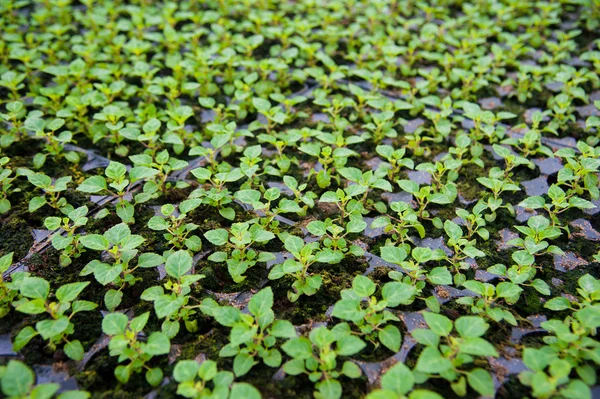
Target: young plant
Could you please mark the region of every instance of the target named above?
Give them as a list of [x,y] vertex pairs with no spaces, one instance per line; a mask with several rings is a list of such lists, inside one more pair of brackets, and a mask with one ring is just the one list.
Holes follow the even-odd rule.
[[359,330],[362,337],[373,344],[376,349],[380,343],[394,353],[398,352],[402,341],[402,337],[399,328],[387,322],[393,321],[398,322],[401,321],[392,313],[385,309],[396,307],[401,304],[409,304],[413,302],[416,289],[409,285],[398,282],[389,282],[383,285],[381,292],[382,299],[378,300],[374,295],[377,287],[368,277],[359,275],[354,278],[351,289],[345,289],[341,291],[341,300],[337,301],[333,309],[332,315],[343,320],[351,321]]
[[[432,250],[426,247],[416,247],[411,250],[411,258],[407,260],[408,255],[406,250],[407,246],[402,247],[398,247],[386,245],[380,249],[382,259],[386,261],[399,266],[403,271],[392,270],[387,274],[391,279],[400,282],[405,289],[405,294],[411,293],[410,303],[419,296],[425,287],[427,282],[434,285],[451,285],[453,281],[452,275],[446,266],[439,266],[428,270],[424,267],[427,262],[443,260],[447,258],[446,254],[440,249]],[[424,300],[431,310],[439,309],[439,303],[436,297],[432,295]]]
[[292,285],[292,290],[288,291],[287,295],[289,302],[296,302],[301,295],[312,296],[318,291],[322,283],[322,277],[317,274],[309,273],[308,269],[312,265],[317,262],[329,264],[339,263],[342,259],[339,254],[327,249],[321,249],[318,242],[313,242],[305,244],[304,240],[296,236],[288,235],[282,233],[279,237],[283,242],[286,250],[290,252],[295,259],[287,259],[284,263],[274,265],[269,273],[269,279],[274,280],[279,279],[285,276],[290,276],[295,279]]
[[[25,364],[18,360],[9,360],[7,364],[0,366],[0,391],[4,394],[7,399],[35,399],[52,398],[59,390],[61,386],[57,383],[49,383],[35,384],[36,378],[33,370]],[[91,396],[89,392],[77,390],[67,390],[57,395],[55,399],[86,399]]]
[[476,362],[481,365],[484,357],[499,357],[495,347],[482,337],[490,327],[482,318],[475,316],[461,316],[454,322],[442,315],[424,311],[423,315],[429,328],[427,329],[418,328],[412,331],[413,338],[424,347],[418,358],[415,368],[415,372],[420,378],[428,378],[437,377],[447,380],[455,394],[462,397],[468,394],[468,386],[483,396],[493,396],[495,391],[492,377],[488,371],[479,367],[471,369],[470,364]]
[[173,372],[173,376],[177,384],[177,394],[187,398],[193,399],[205,397],[226,398],[261,399],[260,392],[254,387],[247,383],[234,383],[234,373],[227,371],[219,371],[217,368],[217,363],[211,360],[206,360],[199,364],[196,360],[181,360],[175,366]]
[[[476,239],[467,239],[464,235],[463,229],[456,223],[450,220],[446,220],[444,223],[444,230],[448,238],[447,244],[453,251],[453,255],[448,259],[455,271],[460,276],[460,270],[465,270],[470,268],[470,266],[465,260],[468,258],[484,257],[486,255],[482,251],[476,248]],[[455,276],[455,283],[459,286],[458,282]]]
[[213,207],[217,209],[220,215],[229,220],[234,220],[236,215],[234,209],[228,205],[233,202],[233,195],[225,185],[236,182],[245,177],[240,168],[219,168],[223,170],[215,173],[208,168],[201,167],[191,170],[192,176],[193,174],[202,185],[189,194],[189,199],[197,198],[202,200],[202,203]]
[[187,330],[192,333],[198,331],[197,320],[192,318],[196,313],[196,309],[201,305],[188,305],[191,298],[191,286],[206,276],[195,274],[188,274],[193,266],[193,260],[191,256],[187,251],[181,250],[171,253],[167,258],[165,264],[165,271],[173,279],[168,281],[162,286],[154,286],[146,289],[141,296],[141,300],[152,301],[154,304],[154,308],[157,318],[161,319],[165,319],[162,324],[161,329],[169,338],[174,338],[178,333],[180,329],[180,321],[183,321]]
[[396,149],[389,145],[378,145],[375,151],[387,161],[387,165],[382,165],[382,169],[387,170],[387,178],[393,181],[394,176],[397,176],[403,168],[412,169],[414,168],[414,161],[410,158],[403,158],[406,154],[406,149],[402,148]]
[[0,319],[6,316],[10,312],[11,304],[19,296],[18,283],[18,279],[23,277],[27,274],[18,272],[11,275],[12,282],[10,281],[5,281],[5,274],[12,264],[13,258],[13,252],[0,257]]
[[81,292],[88,286],[90,282],[80,282],[65,284],[58,288],[54,295],[56,300],[50,299],[50,285],[47,281],[39,277],[25,276],[14,283],[18,286],[21,299],[13,303],[17,311],[32,315],[46,314],[51,317],[36,322],[35,327],[27,326],[20,331],[15,338],[13,346],[13,351],[19,351],[29,343],[31,339],[39,335],[47,342],[47,347],[54,352],[59,344],[64,344],[63,350],[69,358],[79,361],[83,359],[84,350],[80,340],[72,340],[68,337],[75,333],[75,325],[71,320],[78,312],[95,310],[98,304],[84,300],[76,300]]
[[500,322],[503,320],[516,327],[517,322],[513,313],[502,305],[502,301],[510,306],[518,301],[523,290],[519,285],[511,282],[503,282],[499,283],[495,286],[489,283],[484,283],[473,280],[467,280],[462,285],[467,289],[478,295],[479,298],[467,296],[456,299],[456,303],[470,306],[471,313],[484,315],[496,322]]
[[486,270],[490,273],[495,274],[509,279],[513,284],[525,286],[530,286],[537,290],[541,295],[550,295],[550,288],[544,280],[538,278],[534,279],[536,274],[535,259],[527,250],[519,250],[512,253],[511,257],[514,263],[508,270],[504,264],[498,264],[491,266]]
[[144,253],[139,256],[135,267],[130,267],[130,263],[136,256],[138,252],[136,248],[143,244],[145,240],[141,235],[132,234],[128,225],[120,223],[107,230],[103,235],[93,234],[82,236],[78,239],[84,247],[98,251],[103,251],[107,256],[108,263],[95,259],[89,262],[80,273],[80,277],[92,274],[99,283],[105,286],[111,284],[119,289],[110,288],[105,294],[104,301],[107,309],[114,311],[122,301],[124,288],[143,280],[132,273],[139,267],[146,268],[154,267],[164,263],[164,257],[154,253]]
[[311,234],[319,238],[323,247],[331,251],[330,256],[334,261],[331,263],[338,263],[337,259],[342,259],[348,255],[359,257],[364,255],[364,249],[358,245],[349,243],[345,237],[349,234],[360,233],[365,229],[367,225],[364,221],[361,214],[360,216],[351,216],[345,227],[340,226],[328,218],[324,221],[320,221],[316,220],[309,223],[306,228]]
[[73,163],[78,163],[80,159],[78,154],[74,151],[64,152],[64,145],[73,142],[73,133],[70,131],[63,131],[59,134],[56,133],[65,125],[65,119],[58,118],[48,121],[42,119],[41,115],[38,117],[30,115],[25,121],[24,126],[26,130],[33,131],[36,137],[41,137],[45,142],[44,149],[45,153],[38,153],[34,156],[33,161],[34,166],[37,170],[45,164],[48,154],[56,161],[60,161],[63,158]]
[[424,227],[419,221],[419,216],[415,210],[411,208],[409,203],[402,201],[395,201],[390,204],[390,208],[395,214],[395,216],[390,215],[380,216],[374,219],[371,225],[371,229],[383,228],[385,233],[391,234],[391,239],[386,239],[386,245],[395,244],[399,243],[403,244],[407,241],[412,241],[409,232],[413,229],[418,233],[420,238],[425,238],[426,233]]
[[188,166],[188,162],[170,156],[168,150],[164,150],[152,156],[147,154],[137,154],[129,157],[134,164],[134,167],[143,168],[149,168],[154,174],[154,178],[146,181],[143,189],[144,193],[153,194],[159,192],[163,194],[173,187],[180,188],[184,188],[189,185],[181,180],[173,184],[168,180],[171,174],[176,171],[181,170]]
[[292,338],[282,345],[282,349],[291,359],[283,365],[283,370],[290,375],[298,375],[305,374],[314,385],[316,389],[314,396],[326,399],[339,399],[342,395],[342,385],[339,379],[343,376],[350,378],[359,378],[362,374],[361,370],[354,362],[347,360],[343,362],[341,371],[338,370],[338,356],[351,356],[361,351],[366,345],[360,338],[352,334],[350,327],[346,323],[335,325],[331,330],[323,326],[312,329],[307,337]]
[[[278,221],[274,221],[278,215],[286,213],[293,213],[300,214],[306,211],[306,208],[302,209],[296,201],[285,198],[281,198],[281,192],[277,187],[273,187],[266,190],[262,195],[264,202],[261,201],[261,194],[258,190],[250,189],[239,190],[234,194],[235,199],[245,204],[251,205],[254,210],[259,216],[255,221],[265,229],[278,230]],[[278,200],[276,207],[273,203]]]
[[66,198],[61,197],[61,193],[67,190],[67,184],[72,180],[72,176],[65,176],[54,180],[48,176],[42,173],[36,173],[28,171],[26,175],[30,183],[43,191],[43,194],[32,198],[29,203],[29,212],[34,212],[43,206],[47,204],[53,208],[59,210],[71,210],[68,206]]
[[466,209],[459,208],[455,211],[458,217],[462,219],[467,230],[466,237],[467,240],[471,240],[476,233],[482,239],[487,241],[489,238],[489,231],[485,228],[486,222],[483,212],[488,206],[482,201],[478,201],[469,213]]
[[159,367],[151,367],[149,364],[155,356],[165,355],[169,353],[171,345],[168,336],[161,332],[154,332],[150,334],[145,342],[140,340],[140,334],[148,322],[149,312],[146,312],[130,320],[124,313],[109,313],[102,319],[102,332],[110,337],[109,348],[110,356],[118,356],[118,363],[129,362],[125,365],[120,365],[115,368],[114,374],[118,381],[123,384],[128,382],[133,374],[138,374],[145,370],[145,377],[147,382],[154,387],[158,386],[163,379],[163,370]]
[[524,239],[516,238],[508,242],[507,245],[513,245],[524,249],[532,255],[537,256],[550,253],[560,255],[565,253],[560,248],[555,245],[550,245],[547,240],[558,238],[561,234],[561,230],[557,227],[551,225],[550,221],[545,216],[537,215],[529,218],[527,222],[527,226],[515,226],[516,229],[526,237]]
[[577,291],[581,298],[581,303],[562,297],[556,297],[547,302],[545,307],[552,310],[559,311],[569,309],[573,312],[563,320],[553,319],[543,322],[540,326],[550,333],[542,338],[546,345],[539,348],[525,348],[523,352],[523,362],[530,369],[519,374],[519,379],[525,386],[531,386],[534,398],[547,398],[559,395],[569,398],[592,398],[590,387],[596,384],[596,370],[600,363],[600,343],[594,338],[600,325],[600,306],[598,302],[598,295],[600,291],[600,283],[588,273],[579,278]]
[[559,218],[559,215],[566,211],[574,208],[583,210],[592,209],[596,207],[593,203],[576,195],[576,193],[572,191],[568,194],[557,184],[552,184],[548,191],[549,203],[543,196],[532,196],[527,198],[518,204],[520,206],[526,209],[531,209],[535,210],[539,209],[543,209],[548,213],[552,225],[565,230],[568,232],[568,227],[563,226]]
[[61,266],[67,266],[71,264],[72,258],[76,258],[80,257],[84,250],[80,240],[81,235],[76,233],[77,229],[86,225],[88,220],[86,216],[88,212],[87,206],[82,206],[69,212],[66,217],[61,218],[57,217],[49,217],[45,219],[44,226],[50,230],[56,230],[60,229],[60,231],[53,234],[51,239],[52,245],[56,250],[61,251],[59,258],[59,262]]
[[13,188],[13,182],[22,174],[20,170],[17,170],[16,174],[13,174],[12,168],[8,165],[11,159],[7,157],[1,157],[0,160],[0,215],[8,212],[12,208],[12,204],[8,198],[11,194],[20,192],[22,190],[18,188]]
[[281,352],[275,347],[278,338],[285,338],[292,339],[298,336],[294,327],[288,320],[275,320],[273,309],[273,292],[269,286],[254,294],[248,304],[249,315],[236,308],[228,306],[221,306],[210,298],[203,300],[201,307],[202,312],[214,318],[219,324],[231,328],[229,343],[220,349],[219,356],[224,357],[234,357],[233,368],[235,374],[238,378],[248,373],[257,362],[257,357],[269,367],[279,367],[282,360]]
[[381,378],[381,388],[373,391],[367,395],[366,399],[442,399],[442,396],[434,392],[423,389],[414,389],[415,382],[415,376],[411,370],[403,363],[397,363],[388,370]]
[[[128,198],[130,193],[132,193],[136,182],[150,180],[160,173],[158,170],[144,166],[138,166],[131,168],[127,173],[127,167],[119,162],[111,161],[104,172],[106,177],[99,175],[95,175],[86,179],[77,187],[77,191],[92,194],[108,194],[117,200],[116,209],[116,213],[124,223],[134,223],[134,206]],[[136,194],[134,197],[135,203],[142,203],[158,196],[156,190],[144,189],[144,192]]]
[[456,186],[454,183],[448,183],[442,186],[441,190],[437,190],[432,186],[427,186],[420,187],[419,183],[409,180],[396,180],[397,183],[402,190],[412,195],[418,205],[417,208],[417,214],[420,220],[432,220],[434,224],[441,224],[440,218],[432,218],[430,212],[426,208],[430,203],[443,205],[452,204],[456,198],[458,194]]
[[200,251],[202,244],[200,237],[191,233],[199,228],[198,224],[192,223],[185,223],[186,216],[201,204],[201,200],[197,199],[190,199],[180,202],[177,213],[174,205],[168,204],[163,205],[160,210],[161,214],[153,216],[148,222],[148,227],[153,230],[158,231],[167,231],[163,235],[172,249],[187,249],[194,252]]
[[234,282],[239,283],[245,280],[246,276],[243,275],[249,268],[254,266],[257,262],[265,262],[275,259],[274,255],[268,252],[258,252],[250,248],[255,244],[264,244],[276,237],[274,234],[264,229],[258,224],[251,225],[245,222],[241,223],[233,223],[229,231],[222,228],[207,231],[204,236],[207,240],[217,247],[224,246],[232,249],[231,252],[219,251],[215,252],[209,256],[208,260],[215,262],[226,262],[228,267],[228,271]]

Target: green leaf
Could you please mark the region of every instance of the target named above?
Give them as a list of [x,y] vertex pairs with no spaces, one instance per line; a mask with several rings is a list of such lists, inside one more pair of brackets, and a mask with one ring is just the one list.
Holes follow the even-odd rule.
[[59,318],[54,320],[44,320],[36,322],[36,330],[41,334],[42,338],[46,340],[59,335],[63,333],[69,326],[69,320],[65,315]]
[[144,253],[139,256],[138,261],[138,266],[144,268],[156,267],[164,263],[165,263],[165,258],[157,254],[153,253]]
[[297,335],[296,329],[292,323],[286,320],[277,320],[271,325],[270,332],[273,336],[281,338],[295,338]]
[[447,219],[444,223],[444,229],[449,238],[455,241],[459,239],[463,236],[463,233],[461,227],[457,224],[452,221],[448,220]]
[[286,374],[293,375],[297,375],[302,374],[305,372],[304,361],[303,359],[293,359],[283,364],[283,369]]
[[69,391],[65,391],[59,394],[57,398],[58,399],[87,399],[91,397],[91,394],[85,391],[71,390]]
[[424,348],[419,357],[416,365],[415,370],[426,373],[430,373],[437,374],[442,373],[452,368],[452,362],[448,359],[444,358],[438,350],[439,349],[429,346]]
[[46,312],[46,304],[44,300],[40,299],[35,299],[33,300],[29,300],[24,303],[20,303],[16,308],[16,310],[22,313],[31,314],[41,314]]
[[455,327],[458,333],[464,338],[480,337],[486,332],[489,327],[489,323],[488,325],[483,318],[475,316],[464,316],[458,318],[455,322]]
[[340,382],[336,380],[332,379],[328,379],[320,382],[315,385],[315,387],[318,391],[322,399],[339,399],[342,394],[342,388]]
[[367,224],[361,217],[360,219],[356,218],[351,218],[347,225],[346,226],[346,231],[349,233],[359,233],[363,231],[364,231],[367,226]]
[[474,338],[467,338],[462,341],[460,345],[460,349],[462,353],[479,356],[488,356],[497,357],[498,354],[493,345],[484,339],[482,338],[476,337]]
[[238,353],[234,359],[233,368],[235,375],[238,377],[242,376],[248,373],[250,370],[257,362],[255,362],[253,357],[247,354],[243,353]]
[[131,375],[132,369],[131,363],[126,366],[120,365],[115,368],[114,373],[116,378],[119,382],[124,384],[128,382]]
[[259,191],[251,189],[247,189],[245,190],[240,190],[235,193],[235,198],[240,201],[244,203],[253,205],[254,204],[258,202],[260,202],[261,194]]
[[[190,381],[194,381],[198,372],[200,365],[194,360],[180,360],[176,365],[173,371],[173,375],[174,379],[178,382]],[[202,364],[212,361],[208,360]]]
[[387,282],[383,287],[382,291],[382,295],[383,299],[387,301],[389,307],[396,307],[401,304],[406,305],[412,303],[417,292],[417,289],[413,286],[408,284],[397,282]]
[[10,360],[2,374],[0,380],[3,393],[8,396],[18,398],[23,397],[27,397],[35,381],[35,376],[32,370],[23,363],[16,360]]
[[101,176],[91,176],[85,180],[77,187],[77,191],[88,193],[98,193],[102,191],[107,189],[107,184],[105,178]]
[[441,266],[432,269],[427,275],[427,277],[432,284],[439,285],[452,285],[452,275],[446,267]]
[[476,368],[467,373],[467,380],[470,386],[483,396],[488,397],[493,397],[495,392],[493,379],[489,372],[480,368]]
[[56,292],[57,299],[61,302],[71,302],[76,299],[79,295],[90,283],[88,282],[80,282],[78,283],[72,283],[61,286]]
[[144,347],[144,352],[153,355],[161,355],[168,354],[170,350],[170,343],[169,339],[167,335],[161,332],[153,332],[149,337],[147,342]]
[[534,197],[529,197],[524,200],[520,203],[518,205],[524,208],[529,209],[536,209],[543,208],[545,204],[545,201],[543,197],[539,196],[532,196]]
[[141,332],[146,325],[148,321],[150,314],[150,312],[146,312],[142,314],[133,318],[130,323],[130,329],[134,332],[138,333]]
[[306,227],[308,231],[312,234],[316,236],[321,236],[326,234],[326,226],[324,222],[320,221],[311,221]]
[[580,380],[571,380],[568,384],[566,388],[561,389],[560,393],[564,398],[569,399],[593,399],[592,391],[589,386]]
[[548,351],[543,349],[532,348],[524,347],[522,358],[525,365],[533,371],[535,372],[544,370],[555,356],[552,350]]
[[146,180],[151,178],[155,176],[161,172],[159,170],[148,167],[141,166],[137,166],[130,169],[129,176],[132,183],[141,180]]
[[227,230],[223,229],[214,229],[216,230],[211,230],[204,233],[204,237],[215,246],[221,246],[227,243],[228,239],[228,234]]
[[13,351],[17,352],[21,350],[32,338],[38,335],[38,333],[32,326],[27,326],[20,331],[17,335],[14,340],[13,347]]
[[34,212],[46,204],[46,200],[44,195],[39,197],[35,197],[30,200],[28,207],[29,212]]
[[50,286],[48,282],[42,278],[38,277],[32,277],[26,276],[22,281],[20,285],[20,291],[22,295],[28,298],[45,300],[49,294]]
[[44,224],[45,227],[50,230],[55,230],[59,228],[61,224],[61,219],[58,217],[49,217],[45,219]]
[[342,260],[344,256],[341,251],[334,251],[330,249],[326,248],[316,253],[315,258],[316,261],[321,263],[328,264],[337,264]]
[[243,344],[252,342],[257,334],[258,328],[255,326],[249,326],[243,323],[238,323],[231,328],[230,339],[230,345],[237,347]]
[[105,293],[104,300],[106,306],[108,310],[112,312],[113,311],[118,307],[122,300],[123,296],[123,292],[118,290],[110,289]]
[[160,384],[163,379],[163,374],[162,370],[158,367],[156,367],[147,370],[145,376],[147,381],[151,386],[156,387]]
[[582,309],[577,311],[575,314],[578,320],[586,327],[590,329],[595,329],[600,327],[600,305],[594,305],[592,306],[587,306]]
[[295,359],[307,359],[313,356],[312,344],[307,338],[301,337],[299,338],[294,338],[287,341],[281,347],[284,352],[290,356]]
[[359,378],[362,374],[360,367],[356,364],[350,361],[346,361],[343,363],[342,372],[343,374],[350,378]]
[[230,397],[231,399],[235,398],[254,399],[261,399],[261,395],[259,391],[253,386],[247,383],[234,383],[231,388]]
[[383,259],[388,262],[395,264],[400,264],[406,259],[407,255],[406,251],[403,248],[390,246],[384,246],[380,248],[382,260]]
[[175,279],[179,279],[185,275],[192,267],[192,257],[187,251],[183,250],[178,251],[173,253],[166,259],[165,269],[168,274]]
[[564,297],[555,297],[546,302],[547,303],[543,306],[546,308],[551,310],[558,311],[564,310],[570,308],[570,303],[568,299]]
[[342,356],[350,356],[355,354],[361,351],[366,345],[366,344],[363,340],[356,336],[349,335],[343,337],[337,341],[337,353]]
[[116,180],[117,180],[126,174],[126,166],[121,163],[113,161],[111,161],[108,166],[105,170],[105,175],[111,179]]
[[90,311],[95,309],[99,306],[95,303],[90,301],[81,300],[77,300],[72,303],[72,314],[73,314],[84,311]]
[[445,337],[449,335],[452,330],[453,326],[452,321],[445,316],[429,312],[424,312],[423,314],[424,318],[428,325],[431,331],[441,337]]
[[258,112],[265,114],[267,114],[271,107],[271,105],[269,101],[265,99],[256,97],[252,99],[252,103],[255,108],[256,108]]
[[332,313],[332,316],[345,320],[352,321],[356,323],[360,322],[364,318],[365,312],[361,308],[360,304],[360,300],[354,299],[341,299],[335,303]]
[[509,282],[500,282],[496,287],[496,293],[498,297],[504,298],[510,304],[517,302],[521,293],[523,289],[517,285]]
[[0,273],[4,273],[5,272],[9,269],[12,264],[13,258],[13,254],[12,252],[0,257]]
[[289,235],[285,240],[285,244],[284,242],[285,249],[291,253],[296,253],[296,254],[300,253],[300,252],[304,246],[304,241],[302,238],[291,235]]
[[551,293],[549,285],[544,281],[540,279],[536,279],[532,281],[532,286],[540,293],[544,295],[550,295]]
[[378,336],[381,343],[390,350],[395,353],[399,351],[401,345],[402,339],[401,334],[397,327],[392,325],[388,325],[378,332]]
[[79,340],[75,340],[68,342],[64,347],[64,351],[67,356],[71,359],[76,361],[80,361],[83,359],[84,353],[84,349],[82,345]]
[[376,286],[367,276],[357,275],[353,280],[352,284],[352,288],[356,294],[360,297],[369,297],[376,291]]
[[185,299],[183,296],[173,298],[173,296],[169,295],[163,295],[159,297],[154,301],[155,312],[158,318],[160,319],[168,317],[172,315],[176,312],[184,305]]
[[148,227],[153,230],[158,231],[167,230],[165,229],[169,228],[169,224],[163,217],[156,215],[151,218],[148,222]]
[[131,236],[131,231],[128,225],[124,223],[120,223],[108,229],[104,234],[104,236],[112,245],[120,244],[124,243],[127,238]]
[[411,371],[404,363],[397,363],[385,373],[381,380],[381,386],[383,389],[390,390],[397,394],[398,396],[403,395],[410,391],[413,388],[415,380]]
[[260,327],[264,328],[267,325],[271,323],[274,317],[273,311],[271,309],[273,305],[273,293],[271,287],[266,287],[255,294],[251,299],[248,304],[248,309],[256,318]]
[[87,248],[95,250],[103,251],[108,249],[110,245],[108,241],[104,236],[97,234],[91,234],[80,237],[80,242]]
[[105,316],[102,321],[102,330],[104,334],[109,335],[118,335],[124,333],[128,323],[128,319],[126,315],[121,313],[110,313]]

